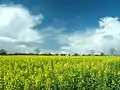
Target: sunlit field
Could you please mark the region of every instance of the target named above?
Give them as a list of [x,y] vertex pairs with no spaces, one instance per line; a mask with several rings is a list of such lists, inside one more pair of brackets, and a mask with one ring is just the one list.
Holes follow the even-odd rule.
[[120,57],[116,56],[111,57],[109,56],[0,56],[0,90],[120,90]]

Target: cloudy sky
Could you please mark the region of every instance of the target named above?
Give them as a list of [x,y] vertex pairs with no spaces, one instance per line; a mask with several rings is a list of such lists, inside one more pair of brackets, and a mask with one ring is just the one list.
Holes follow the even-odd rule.
[[120,9],[119,11],[120,5],[120,1],[118,0],[64,0],[0,0],[0,48],[4,48],[5,49],[9,51],[7,52],[33,52],[35,48],[39,48],[42,52],[49,52],[70,53],[87,53],[91,50],[95,50],[96,53],[105,52],[107,54],[110,48],[115,48],[118,52],[120,49]]

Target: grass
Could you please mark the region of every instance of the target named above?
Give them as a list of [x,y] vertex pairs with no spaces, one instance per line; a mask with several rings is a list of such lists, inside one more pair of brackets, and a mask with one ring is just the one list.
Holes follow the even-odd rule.
[[0,90],[120,90],[120,57],[114,56],[1,56],[0,59]]

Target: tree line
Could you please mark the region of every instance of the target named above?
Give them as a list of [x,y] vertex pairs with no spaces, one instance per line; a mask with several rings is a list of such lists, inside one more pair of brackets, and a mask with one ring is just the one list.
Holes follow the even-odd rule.
[[[56,54],[48,53],[44,53],[40,54],[40,50],[39,49],[35,49],[34,53],[24,53],[20,52],[12,53],[8,53],[7,50],[3,49],[0,49],[0,55],[35,55],[48,56],[108,56],[106,54],[102,52],[99,54],[95,54],[95,51],[94,50],[90,50],[89,53],[90,54],[83,54],[81,55],[77,53],[71,54],[64,54],[54,53]],[[115,50],[116,49],[112,48],[109,50],[110,54],[111,55],[115,55]]]

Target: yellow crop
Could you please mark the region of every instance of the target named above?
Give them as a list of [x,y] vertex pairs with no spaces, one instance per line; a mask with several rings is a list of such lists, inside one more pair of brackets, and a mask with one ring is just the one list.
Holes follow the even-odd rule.
[[120,90],[120,57],[115,56],[111,57],[107,56],[0,56],[0,90]]

